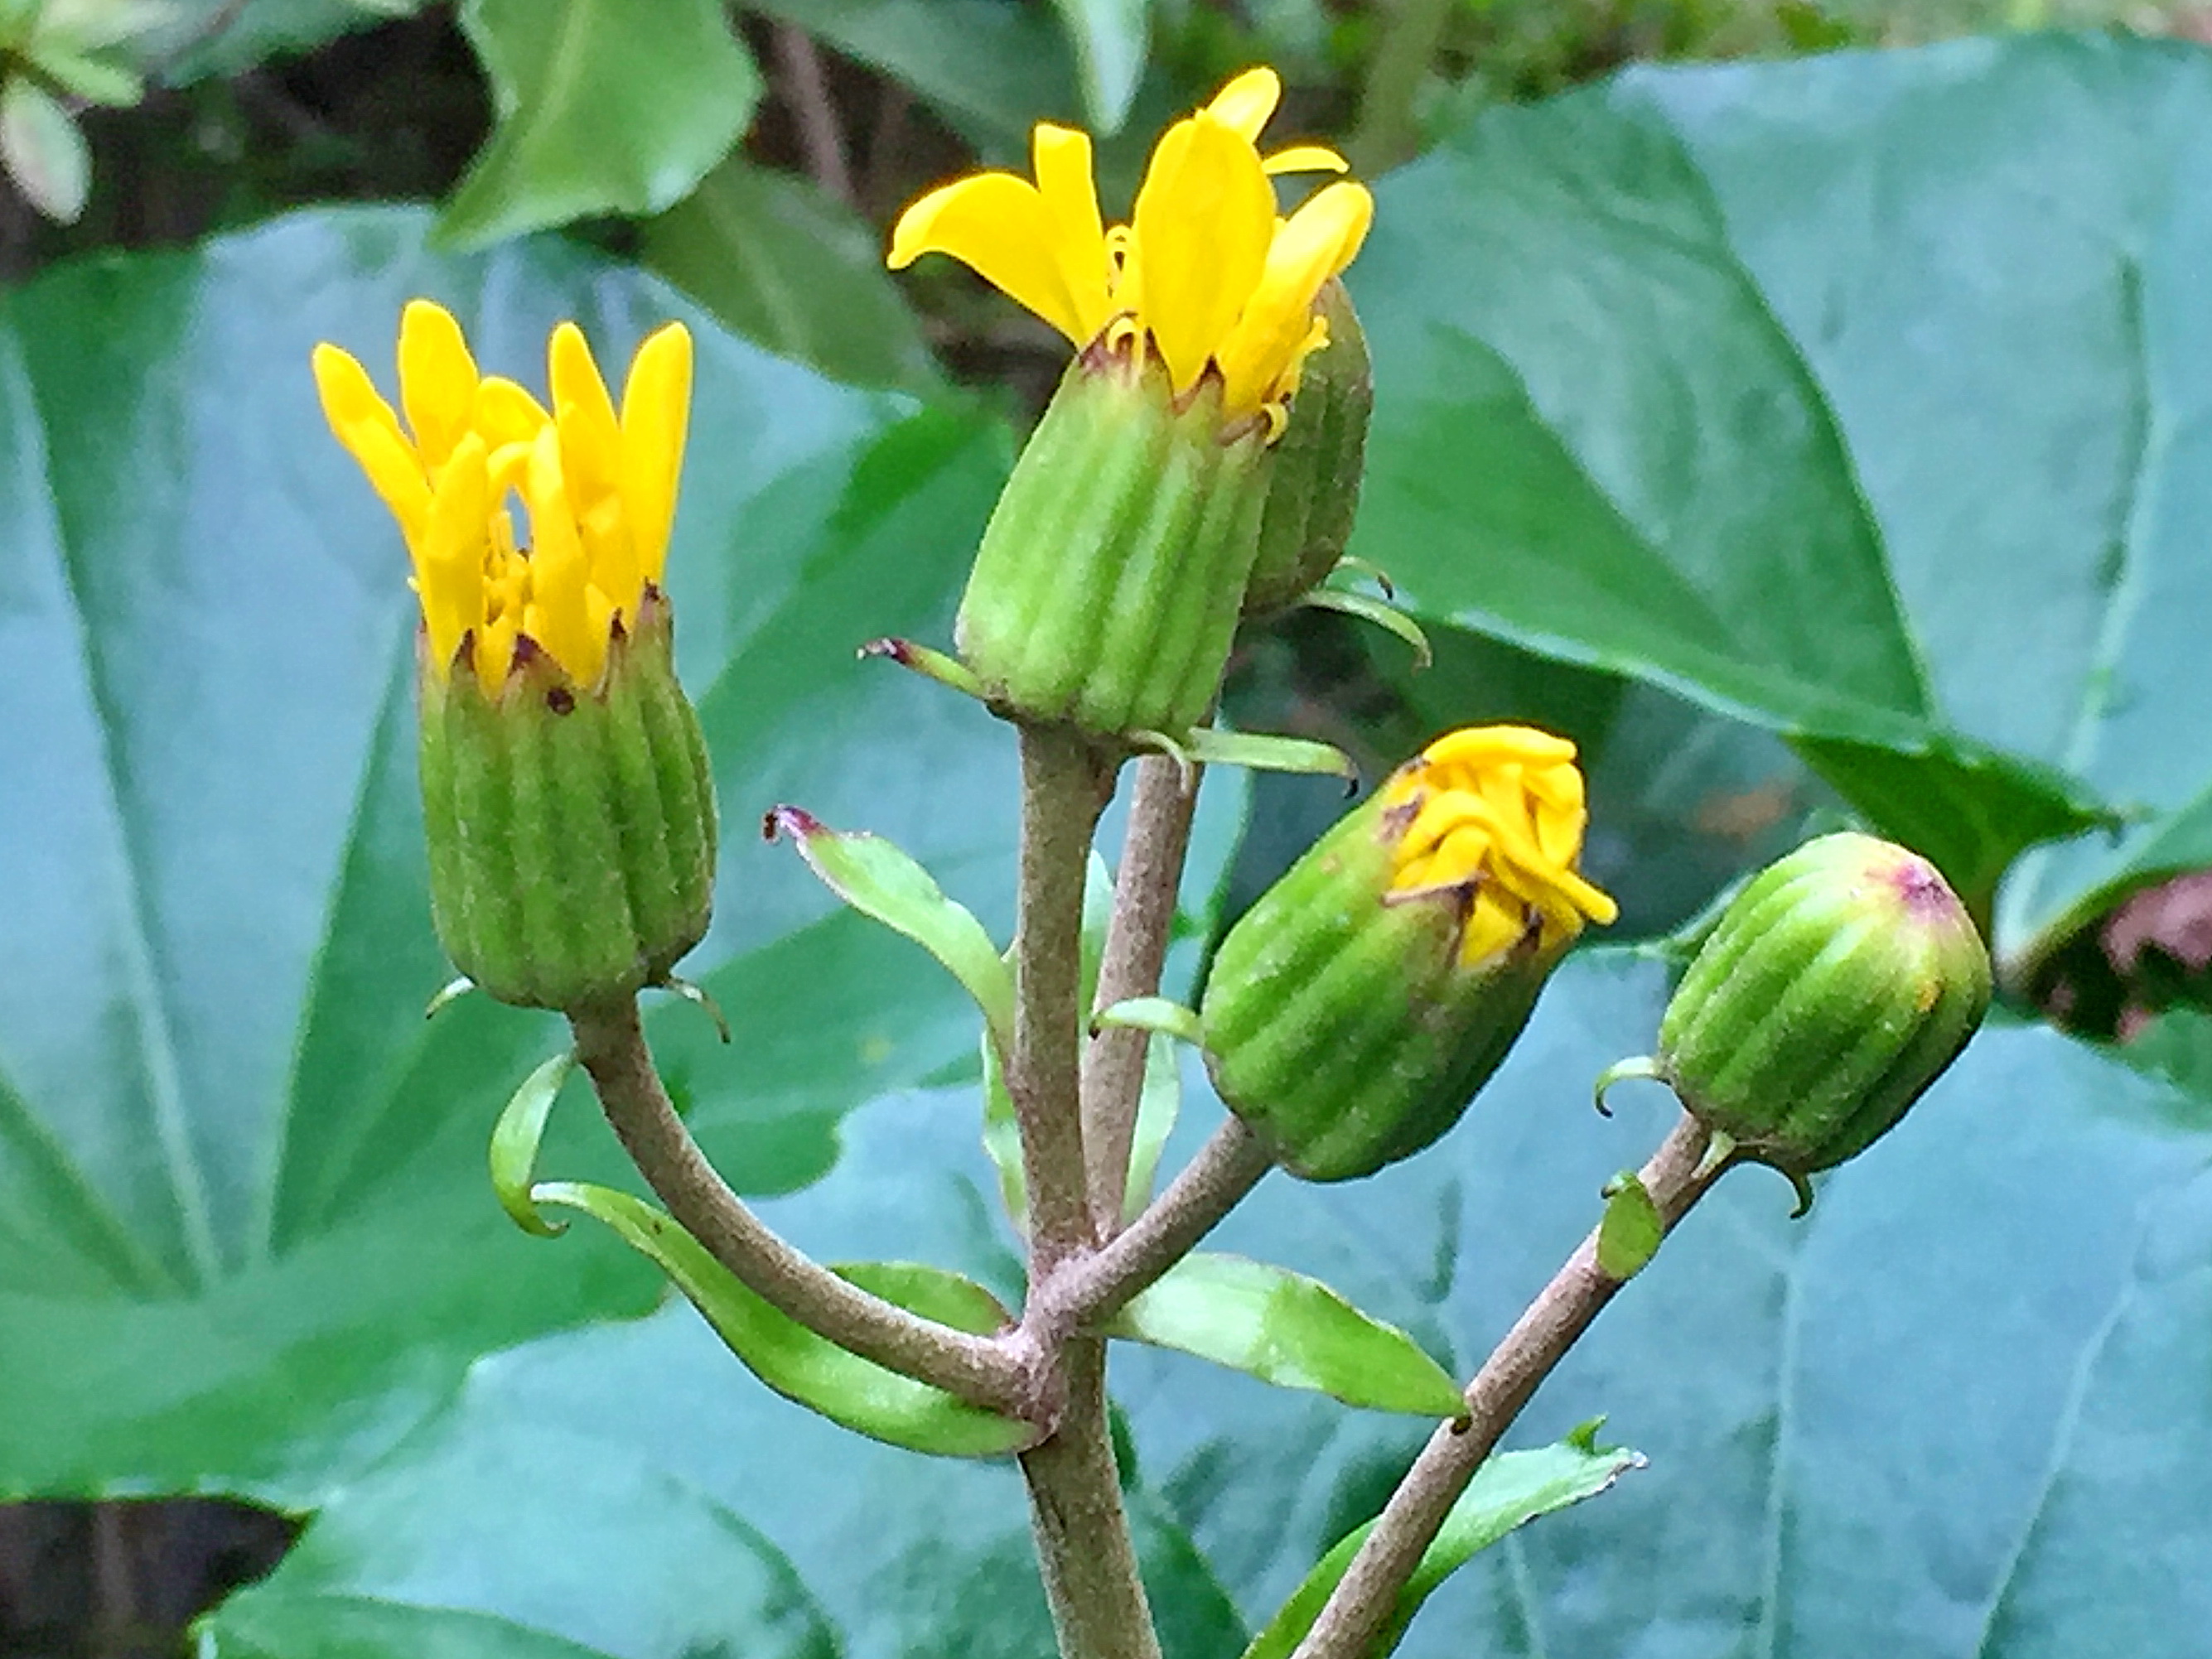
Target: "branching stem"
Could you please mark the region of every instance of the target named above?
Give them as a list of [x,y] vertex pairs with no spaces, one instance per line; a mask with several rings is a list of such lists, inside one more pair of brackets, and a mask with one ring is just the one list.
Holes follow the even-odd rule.
[[[1063,1266],[1080,1261],[1097,1245],[1087,1193],[1082,1107],[1081,909],[1092,834],[1111,787],[1112,768],[1078,734],[1060,728],[1022,726],[1023,810],[1016,959],[1017,1009],[1015,1052],[1006,1079],[1019,1129],[1028,1200],[1031,1287],[1040,1291]],[[1130,1534],[1106,1418],[1105,1344],[1060,1327],[1035,1345],[1060,1407],[1057,1431],[1020,1459],[1030,1498],[1034,1536],[1062,1659],[1158,1659],[1158,1649]],[[1027,1309],[1019,1337],[1034,1340],[1038,1332]]]
[[987,1407],[1033,1418],[1038,1410],[1036,1389],[1014,1345],[956,1331],[915,1316],[848,1282],[796,1249],[758,1218],[713,1168],[675,1111],[655,1071],[633,1000],[570,1015],[579,1059],[592,1079],[606,1116],[633,1161],[675,1220],[748,1287],[792,1318],[854,1353]]
[[[1463,1393],[1468,1415],[1437,1431],[1394,1494],[1294,1656],[1297,1659],[1364,1659],[1391,1616],[1400,1595],[1459,1496],[1534,1391],[1625,1283],[1598,1269],[1595,1229],[1508,1332]],[[1726,1164],[1706,1164],[1710,1132],[1686,1113],[1639,1174],[1668,1230],[1702,1196]]]
[[[1100,965],[1095,1008],[1157,993],[1172,931],[1196,797],[1196,778],[1187,780],[1173,759],[1153,755],[1139,763],[1116,883],[1115,907]],[[1135,1030],[1108,1029],[1092,1037],[1084,1057],[1081,1082],[1082,1118],[1091,1213],[1097,1237],[1109,1238],[1120,1231],[1150,1036]]]
[[1158,1279],[1190,1251],[1274,1165],[1264,1146],[1240,1120],[1231,1116],[1156,1201],[1133,1224],[1096,1254],[1071,1261],[1045,1281],[1032,1297],[1027,1320],[1043,1341],[1114,1313]]
[[1079,1102],[1082,1031],[1080,1008],[1082,906],[1091,839],[1110,784],[1094,750],[1072,730],[1024,725],[1021,729],[1023,799],[1015,968],[1017,995],[1015,1050],[1006,1079],[1019,1134],[1027,1190],[1032,1280],[1092,1243]]

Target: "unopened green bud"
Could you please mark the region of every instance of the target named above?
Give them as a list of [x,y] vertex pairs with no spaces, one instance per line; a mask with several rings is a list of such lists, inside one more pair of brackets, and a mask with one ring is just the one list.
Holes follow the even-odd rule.
[[1732,1140],[1737,1155],[1767,1164],[1798,1179],[1852,1158],[1891,1128],[1958,1054],[1979,1024],[1992,994],[1990,957],[1971,917],[1941,874],[1924,859],[1895,844],[1863,834],[1840,833],[1811,841],[1759,873],[1729,906],[1687,970],[1662,1021],[1656,1069],[1701,1122]]
[[716,825],[711,772],[696,717],[674,676],[669,607],[657,589],[647,586],[634,628],[615,629],[598,679],[582,685],[524,635],[504,680],[490,693],[465,663],[439,664],[425,652],[422,672],[420,762],[436,932],[458,968],[495,998],[516,1005],[568,1010],[658,984],[704,933],[710,916]]
[[1200,1010],[1203,1040],[1217,1091],[1295,1176],[1334,1181],[1363,1176],[1426,1147],[1455,1124],[1522,1030],[1547,976],[1587,919],[1611,921],[1616,907],[1576,872],[1587,814],[1572,743],[1524,726],[1462,730],[1437,741],[1336,825],[1237,922],[1218,949]]
[[1333,279],[1322,289],[1316,309],[1328,329],[1328,343],[1305,360],[1286,427],[1277,444],[1256,560],[1243,605],[1246,615],[1262,615],[1289,605],[1323,580],[1342,556],[1352,530],[1364,465],[1365,441],[1373,403],[1371,363],[1364,331],[1341,281]]
[[957,621],[958,650],[992,704],[1024,720],[1071,722],[1098,735],[1181,734],[1200,722],[1217,696],[1252,566],[1273,459],[1263,415],[1224,423],[1220,381],[1209,376],[1179,399],[1156,361],[1112,344],[1112,331],[1078,356],[1018,462],[986,530]]

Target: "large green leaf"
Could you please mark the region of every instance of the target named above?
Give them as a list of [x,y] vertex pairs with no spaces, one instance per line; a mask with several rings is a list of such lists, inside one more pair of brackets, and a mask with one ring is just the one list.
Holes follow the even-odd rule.
[[2046,37],[1722,70],[1636,72],[1540,108],[1498,111],[1381,188],[1376,234],[1352,276],[1375,354],[1378,404],[1358,548],[1405,582],[1419,609],[1571,659],[1646,677],[1790,736],[1844,793],[1936,854],[1979,897],[2029,842],[2065,833],[2105,809],[2148,815],[2117,849],[2097,839],[2033,863],[2007,896],[1999,945],[2015,952],[2105,892],[2207,855],[2203,729],[2212,708],[2191,625],[2212,603],[2202,490],[2212,430],[2192,417],[2212,341],[2197,298],[2212,216],[2195,186],[2212,130],[2212,57],[2172,44]]
[[[901,940],[841,915],[793,858],[742,833],[773,802],[793,799],[896,836],[1003,926],[1012,786],[1002,732],[979,711],[896,671],[854,661],[854,642],[884,630],[938,631],[1005,462],[1003,436],[975,421],[836,388],[727,338],[658,286],[550,243],[471,260],[425,256],[426,215],[393,210],[303,216],[193,252],[63,269],[7,298],[0,335],[0,775],[16,781],[0,840],[0,1493],[225,1489],[305,1505],[439,1402],[477,1354],[558,1325],[649,1306],[658,1281],[606,1237],[526,1240],[500,1215],[483,1173],[483,1143],[506,1093],[559,1042],[552,1022],[468,999],[424,1027],[422,1006],[447,973],[428,928],[411,762],[411,604],[395,530],[317,416],[306,353],[322,337],[388,364],[399,304],[425,292],[456,307],[485,360],[535,380],[550,324],[573,314],[615,359],[664,314],[690,316],[701,342],[693,449],[670,563],[684,674],[699,696],[730,835],[715,930],[695,959],[738,1030],[734,1052],[682,1005],[653,1016],[672,1085],[733,1181],[754,1192],[799,1187],[833,1161],[838,1115],[971,1049],[973,1018]],[[542,1172],[586,1176],[615,1169],[610,1140],[581,1105],[558,1118]]]
[[1041,8],[997,3],[995,0],[747,0],[750,9],[805,30],[904,85],[996,161],[1025,160],[1033,122],[1041,119],[1073,120],[1079,109],[1074,55],[1068,42]]
[[707,176],[687,198],[644,227],[642,254],[648,265],[695,297],[726,325],[787,356],[794,357],[849,384],[926,391],[941,380],[920,323],[884,264],[884,245],[877,228],[807,179],[732,156]]
[[658,213],[683,200],[744,133],[764,85],[746,47],[732,34],[720,0],[463,0],[459,20],[491,82],[497,126],[444,209],[439,234],[456,246],[473,246],[592,215]]
[[[1756,1168],[1730,1175],[1620,1297],[1539,1397],[1510,1443],[1543,1444],[1598,1410],[1652,1465],[1619,1491],[1504,1540],[1439,1589],[1411,1626],[1407,1655],[1638,1653],[1717,1659],[1768,1650],[1835,1659],[1892,1651],[1933,1659],[2192,1659],[2212,1614],[2212,1513],[2185,1473],[2212,1455],[2212,1115],[2090,1048],[2040,1029],[1988,1030],[1889,1140],[1827,1178],[1809,1219],[1791,1223],[1788,1186]],[[1044,1652],[1018,1485],[1007,1470],[910,1458],[836,1434],[744,1377],[684,1309],[641,1326],[556,1336],[479,1364],[456,1405],[336,1500],[278,1572],[209,1621],[214,1652],[400,1659],[425,1606],[497,1618],[610,1655],[775,1647],[750,1555],[765,1539],[798,1581],[781,1607],[819,1615],[848,1655]],[[1674,1109],[1656,1085],[1623,1086],[1609,1121],[1588,1109],[1589,1080],[1607,1060],[1649,1046],[1666,987],[1655,963],[1600,952],[1564,968],[1511,1060],[1462,1125],[1436,1149],[1369,1181],[1319,1188],[1273,1176],[1221,1231],[1224,1246],[1318,1275],[1467,1371],[1599,1214],[1606,1178],[1656,1144]],[[1428,1430],[1164,1354],[1117,1346],[1114,1373],[1138,1453],[1131,1493],[1149,1542],[1150,1586],[1177,1656],[1234,1652],[1232,1612],[1259,1626],[1331,1544],[1370,1513]],[[890,1101],[847,1121],[848,1158],[822,1184],[769,1206],[769,1217],[820,1254],[917,1255],[1010,1290],[1016,1262],[995,1220],[968,1093]],[[516,1501],[485,1469],[511,1468],[572,1530],[499,1543]],[[645,1504],[619,1494],[674,1481],[682,1499]],[[702,1596],[727,1559],[735,1589]],[[733,1516],[708,1544],[699,1515]],[[357,1646],[327,1635],[343,1613]]]

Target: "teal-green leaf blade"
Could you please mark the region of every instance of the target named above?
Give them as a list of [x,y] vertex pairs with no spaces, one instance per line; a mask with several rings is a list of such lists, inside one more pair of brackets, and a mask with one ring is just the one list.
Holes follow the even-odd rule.
[[495,130],[444,207],[438,234],[453,247],[471,247],[595,214],[653,214],[672,207],[691,191],[745,131],[764,84],[717,0],[465,0],[459,21],[492,85]]
[[1315,1390],[1353,1406],[1439,1418],[1456,1416],[1462,1409],[1459,1389],[1444,1370],[1402,1331],[1368,1316],[1317,1279],[1243,1257],[1197,1252],[1187,1256],[1115,1315],[1106,1328],[1109,1334],[1210,1360],[1283,1388]]

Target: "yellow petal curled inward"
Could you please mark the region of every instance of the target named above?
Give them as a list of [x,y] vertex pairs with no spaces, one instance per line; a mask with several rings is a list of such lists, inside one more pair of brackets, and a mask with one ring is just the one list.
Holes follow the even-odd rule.
[[1547,948],[1571,939],[1588,919],[1609,923],[1618,915],[1614,902],[1577,871],[1586,822],[1583,784],[1571,742],[1524,726],[1502,726],[1462,730],[1439,739],[1391,780],[1382,793],[1386,805],[1412,809],[1395,843],[1393,890],[1412,894],[1456,886],[1472,890],[1461,946],[1461,961],[1471,966],[1536,933]]
[[583,509],[618,489],[620,431],[611,398],[580,328],[566,320],[556,326],[549,343],[549,377],[555,421],[561,432],[561,459],[564,483],[573,501]]
[[589,624],[591,608],[586,601],[590,570],[562,469],[564,447],[556,428],[544,431],[532,451],[524,490],[531,522],[530,602],[524,617],[524,629],[574,678],[587,685],[596,679],[605,659],[607,641],[604,634],[594,636]]
[[472,422],[493,451],[517,443],[530,445],[551,417],[541,404],[523,386],[506,377],[486,376],[477,383],[472,406]]

